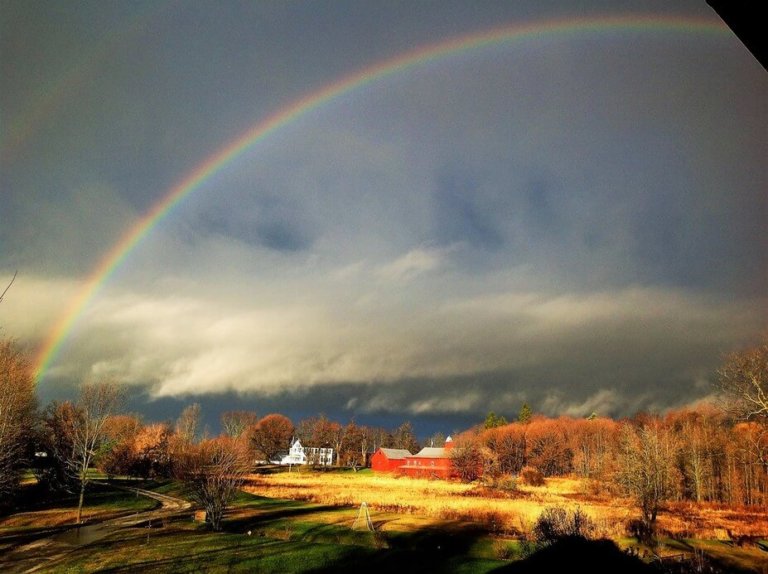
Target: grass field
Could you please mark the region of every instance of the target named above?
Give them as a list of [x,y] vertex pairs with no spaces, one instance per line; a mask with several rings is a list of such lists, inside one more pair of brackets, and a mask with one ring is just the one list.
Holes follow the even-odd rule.
[[[574,480],[551,480],[547,486],[494,493],[481,487],[448,482],[384,477],[367,472],[300,472],[251,476],[248,488],[257,494],[240,493],[226,517],[223,532],[213,533],[192,519],[192,512],[161,523],[124,528],[94,542],[68,550],[65,557],[36,571],[40,572],[268,572],[293,573],[326,572],[454,572],[458,573],[513,572],[562,571],[561,566],[537,562],[538,553],[524,560],[531,548],[518,536],[547,504],[579,505],[599,521],[633,512],[631,506],[622,506],[622,501],[592,500],[583,493],[583,485]],[[723,571],[762,574],[768,571],[768,553],[752,545],[741,548],[727,541],[678,537],[662,539],[661,553],[694,556],[697,552],[713,558]],[[611,571],[634,572],[632,564],[617,566],[626,557],[611,544],[596,542],[585,548],[566,548],[557,556],[574,572],[579,559],[590,572]],[[69,501],[59,506],[52,500],[0,520],[0,544],[35,524],[52,524],[72,511]],[[87,499],[91,515],[133,511],[155,503],[123,492],[101,492]],[[376,532],[352,528],[363,500],[369,504]],[[184,492],[176,483],[150,485],[154,490],[177,496]],[[601,557],[618,561],[602,570],[598,565]],[[618,541],[626,547],[634,542],[624,539]]]
[[[579,507],[595,521],[600,536],[615,539],[625,537],[625,523],[640,515],[632,500],[591,494],[592,489],[583,480],[571,478],[549,478],[544,486],[535,487],[519,484],[513,489],[491,489],[481,485],[435,480],[405,478],[394,475],[365,472],[304,472],[255,474],[250,476],[245,490],[258,495],[306,501],[335,506],[358,506],[364,501],[375,511],[426,516],[442,519],[466,520],[485,524],[492,532],[515,535],[527,533],[543,509],[548,506]],[[659,517],[659,530],[673,536],[713,539],[720,538],[725,530],[734,536],[765,537],[768,533],[768,511],[754,508],[730,508],[718,505],[683,503],[670,503]]]

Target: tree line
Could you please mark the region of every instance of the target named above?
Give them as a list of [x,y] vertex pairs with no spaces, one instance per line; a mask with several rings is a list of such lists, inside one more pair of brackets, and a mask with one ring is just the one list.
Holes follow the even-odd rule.
[[639,414],[629,419],[617,420],[601,417],[581,419],[569,417],[550,418],[537,415],[526,423],[516,422],[488,429],[478,427],[457,437],[457,463],[475,471],[468,479],[484,476],[519,475],[525,467],[536,469],[545,477],[574,475],[606,484],[615,483],[629,491],[645,471],[659,474],[652,481],[672,499],[719,502],[734,505],[760,505],[768,503],[768,434],[764,425],[757,421],[735,421],[711,404],[693,408],[674,410],[664,415]]
[[635,498],[640,509],[643,523],[648,529],[654,524],[660,508],[667,500],[723,503],[732,506],[763,506],[768,504],[768,433],[765,425],[757,421],[734,421],[713,405],[671,411],[662,416],[643,413],[624,420],[595,417],[580,419],[568,417],[551,418],[535,415],[527,422],[516,422],[491,428],[478,427],[457,437],[453,457],[458,476],[467,482],[481,478],[487,481],[512,476],[522,477],[531,484],[543,484],[544,477],[575,476],[586,479],[595,492]]

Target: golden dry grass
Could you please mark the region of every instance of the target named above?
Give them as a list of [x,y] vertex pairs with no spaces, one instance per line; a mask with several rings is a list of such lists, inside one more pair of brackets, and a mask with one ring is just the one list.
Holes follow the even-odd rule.
[[613,519],[623,520],[629,517],[626,507],[590,504],[589,508],[569,497],[579,486],[577,482],[567,479],[551,479],[546,487],[521,487],[519,491],[510,495],[456,482],[409,478],[379,474],[289,473],[268,475],[251,475],[245,490],[251,493],[270,497],[300,500],[336,506],[359,506],[364,500],[372,511],[403,514],[413,514],[440,519],[482,522],[498,532],[518,533],[527,531],[545,506],[556,504],[574,508],[578,503],[601,525],[607,526]]
[[[556,505],[572,508],[578,506],[596,522],[599,535],[616,539],[625,536],[625,524],[640,514],[632,501],[604,495],[588,494],[586,482],[575,478],[549,478],[544,486],[536,487],[520,485],[516,491],[500,491],[476,485],[447,481],[399,477],[387,474],[294,472],[265,475],[251,475],[245,488],[247,492],[267,497],[299,500],[335,506],[358,507],[364,500],[374,512],[418,515],[445,520],[464,520],[483,523],[493,531],[514,534],[527,533],[544,507]],[[716,529],[728,529],[733,536],[768,536],[768,513],[759,509],[731,509],[713,506],[680,503],[671,505],[659,517],[659,528],[674,535],[715,538]]]

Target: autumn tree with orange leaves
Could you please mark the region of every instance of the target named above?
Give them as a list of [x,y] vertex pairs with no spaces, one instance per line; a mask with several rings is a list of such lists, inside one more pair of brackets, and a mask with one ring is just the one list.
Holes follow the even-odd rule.
[[265,416],[249,429],[249,435],[250,445],[257,457],[267,461],[272,461],[280,453],[288,450],[290,441],[294,432],[294,426],[290,419],[282,414],[273,413]]

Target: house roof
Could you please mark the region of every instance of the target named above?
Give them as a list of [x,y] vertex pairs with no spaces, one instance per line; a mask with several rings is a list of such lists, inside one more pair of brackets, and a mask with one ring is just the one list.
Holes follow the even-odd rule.
[[448,458],[449,455],[445,448],[441,447],[425,447],[415,455],[411,455],[414,457],[423,458]]
[[389,459],[403,459],[407,457],[412,455],[409,450],[401,449],[380,448],[379,450]]

